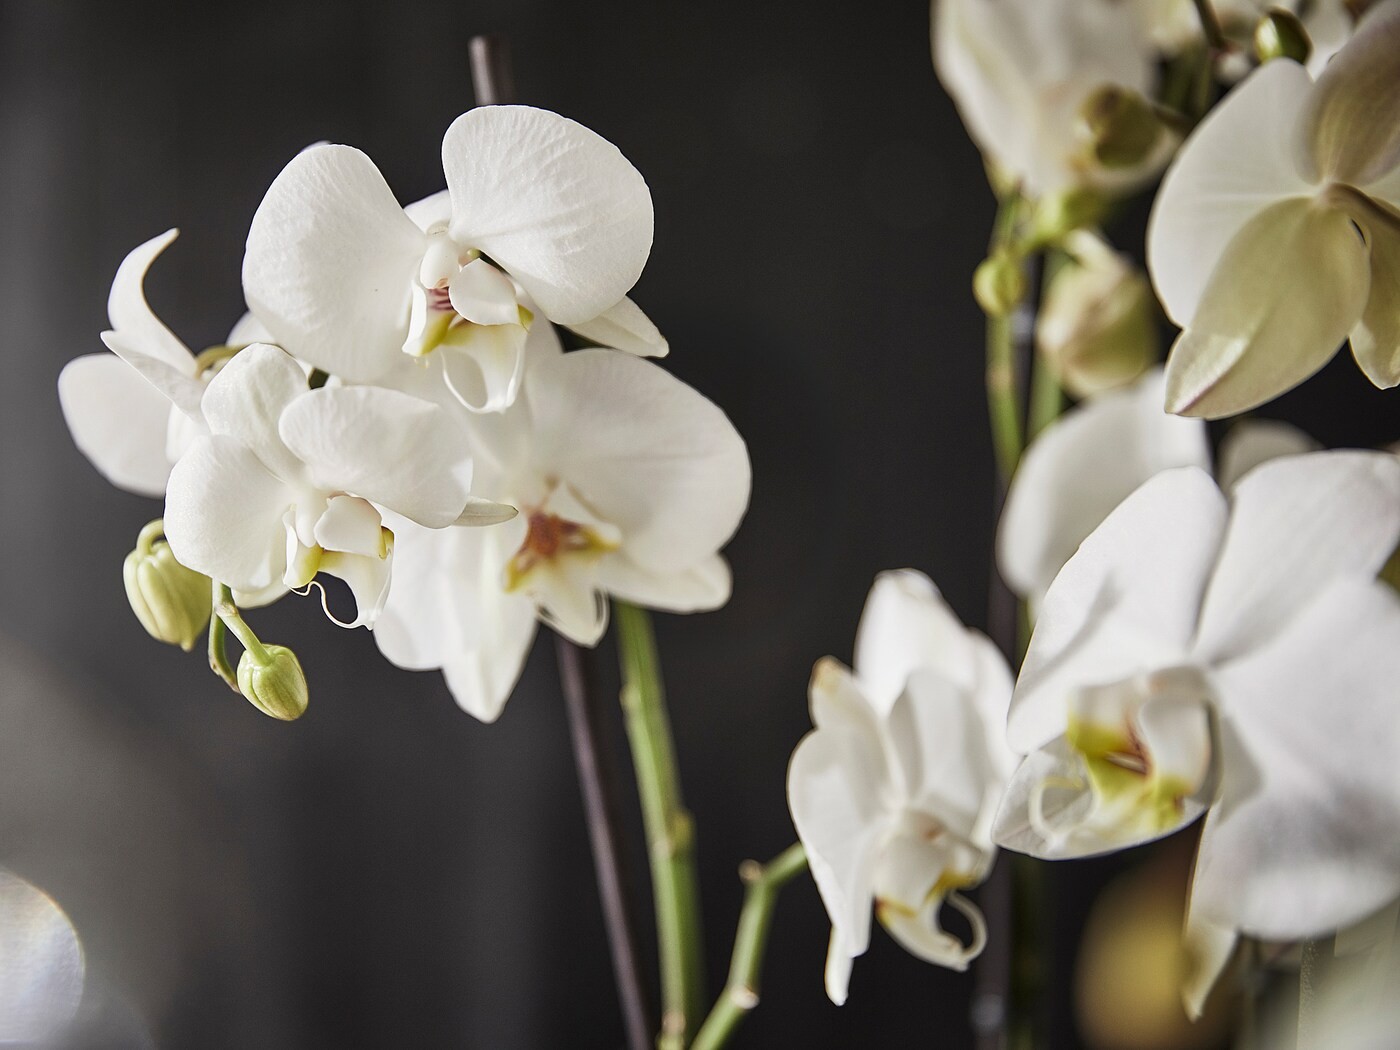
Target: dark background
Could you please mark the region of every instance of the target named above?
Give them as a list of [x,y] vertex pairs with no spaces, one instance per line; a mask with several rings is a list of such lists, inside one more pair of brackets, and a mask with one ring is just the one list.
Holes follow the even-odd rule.
[[[634,295],[672,341],[667,367],[724,406],[749,442],[755,470],[752,510],[731,548],[735,597],[722,612],[657,620],[688,799],[697,816],[711,977],[722,979],[739,902],[738,862],[775,855],[794,839],[783,796],[786,759],[808,725],[805,685],[813,660],[827,653],[849,660],[860,605],[877,570],[911,565],[929,572],[968,623],[983,622],[992,526],[992,466],[981,385],[981,317],[968,291],[993,215],[979,160],[931,69],[923,3],[370,2],[120,3],[0,1],[0,320],[4,334],[0,427],[0,861],[49,890],[74,918],[95,979],[146,1019],[160,1048],[617,1047],[621,1033],[550,645],[540,643],[500,723],[485,727],[457,710],[438,674],[396,671],[363,633],[345,633],[295,597],[253,619],[262,636],[295,646],[313,682],[310,714],[289,726],[262,717],[211,677],[201,658],[151,643],[126,608],[119,564],[159,505],[112,489],[72,446],[58,410],[54,380],[69,357],[100,350],[108,283],[126,251],[174,224],[184,230],[147,282],[155,310],[194,349],[220,341],[242,309],[238,278],[245,229],[266,186],[295,151],[320,138],[365,148],[404,202],[440,189],[439,136],[472,100],[465,44],[477,31],[509,34],[520,100],[564,112],[616,142],[649,180],[658,220],[652,260]],[[878,931],[841,1010],[826,1002],[820,981],[829,925],[806,877],[781,900],[759,1007],[739,1046],[964,1046],[970,979],[918,963]],[[1395,438],[1391,406],[1345,360],[1275,408],[1333,444]],[[1057,1033],[1069,1047],[1067,989],[1074,929],[1101,864],[1057,867]],[[1141,208],[1118,231],[1132,246]],[[599,659],[615,689],[609,645]]]

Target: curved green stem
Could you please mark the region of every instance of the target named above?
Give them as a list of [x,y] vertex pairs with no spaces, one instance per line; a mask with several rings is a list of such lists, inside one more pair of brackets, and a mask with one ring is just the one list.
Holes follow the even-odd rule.
[[702,1009],[703,964],[693,820],[683,806],[672,734],[666,709],[654,636],[647,612],[619,601],[614,608],[623,685],[621,699],[640,794],[653,883],[662,983],[662,1018],[659,1050],[684,1050]]
[[216,614],[211,617],[208,630],[208,655],[211,669],[235,692],[241,692],[237,679],[236,671],[228,656],[227,649],[227,626],[222,616],[217,614],[226,589],[221,583],[213,582],[213,599],[212,606]]
[[[213,611],[217,619],[221,621],[258,664],[266,664],[272,661],[266,649],[252,630],[242,618],[240,611],[234,601],[231,589],[225,584],[213,582]],[[220,667],[214,669],[223,676]]]
[[781,889],[808,866],[807,857],[801,844],[794,844],[765,866],[749,860],[740,869],[740,876],[745,885],[745,898],[739,921],[727,984],[695,1038],[691,1050],[717,1050],[727,1044],[742,1021],[759,1003],[759,979],[775,906]]

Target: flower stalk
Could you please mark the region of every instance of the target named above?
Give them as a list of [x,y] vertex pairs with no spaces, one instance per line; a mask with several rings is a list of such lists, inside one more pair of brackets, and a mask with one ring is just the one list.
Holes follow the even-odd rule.
[[703,963],[693,820],[683,804],[671,728],[666,710],[655,641],[648,613],[624,602],[615,602],[614,617],[622,676],[622,707],[640,795],[653,884],[662,987],[662,1019],[658,1050],[680,1050],[690,1044],[690,1037],[702,1009]]
[[759,1003],[759,980],[776,903],[783,887],[809,866],[802,844],[794,844],[766,865],[748,860],[740,869],[740,877],[745,885],[745,895],[737,930],[727,985],[691,1044],[693,1050],[714,1050],[726,1046],[743,1020]]

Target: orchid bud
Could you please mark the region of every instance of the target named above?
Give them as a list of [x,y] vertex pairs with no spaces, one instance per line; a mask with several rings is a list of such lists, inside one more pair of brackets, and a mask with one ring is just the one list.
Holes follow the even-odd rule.
[[297,719],[306,711],[309,700],[307,681],[297,658],[291,649],[278,645],[262,645],[260,654],[254,648],[245,649],[239,661],[237,676],[240,692],[259,710],[276,719],[290,721]]
[[1159,355],[1154,300],[1145,278],[1135,266],[1096,235],[1081,230],[1066,242],[1070,257],[1048,279],[1036,331],[1038,351],[1061,385],[1078,398],[1086,397],[1129,383],[1143,373]]
[[1294,13],[1274,7],[1256,26],[1254,34],[1254,48],[1259,61],[1263,63],[1278,58],[1289,58],[1301,64],[1306,63],[1312,51],[1312,43],[1303,25]]
[[1138,92],[1114,84],[1106,84],[1096,90],[1085,99],[1079,110],[1079,131],[1087,140],[1088,152],[1098,164],[1109,169],[1126,169],[1145,164],[1158,148],[1165,130],[1164,124],[1151,102]]
[[1076,230],[1098,224],[1107,211],[1109,200],[1104,194],[1088,187],[1079,187],[1048,195],[1037,201],[1031,223],[1031,242],[1039,247],[1057,245]]
[[150,636],[159,641],[190,651],[208,623],[211,615],[211,582],[209,578],[180,564],[166,542],[154,538],[162,534],[163,523],[158,519],[146,526],[139,535],[136,548],[126,557],[122,568],[125,588],[132,611]]
[[990,316],[999,317],[1008,314],[1022,299],[1026,293],[1026,282],[1023,261],[1011,251],[999,250],[980,264],[974,273],[973,282],[974,296],[984,312]]

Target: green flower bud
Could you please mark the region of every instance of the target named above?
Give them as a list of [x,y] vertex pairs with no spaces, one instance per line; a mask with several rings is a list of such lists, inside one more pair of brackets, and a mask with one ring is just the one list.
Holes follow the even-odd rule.
[[1071,256],[1048,277],[1036,329],[1037,348],[1060,385],[1081,399],[1132,382],[1157,359],[1159,347],[1154,299],[1142,272],[1095,234],[1080,230],[1065,242]]
[[978,265],[973,278],[973,289],[976,300],[986,314],[995,317],[1007,315],[1026,294],[1026,280],[1023,261],[1013,253],[1006,251],[998,251]]
[[1256,26],[1254,34],[1254,49],[1261,64],[1277,58],[1289,58],[1301,64],[1306,63],[1312,51],[1312,43],[1303,25],[1295,14],[1279,8],[1273,8]]
[[276,719],[287,721],[295,720],[305,713],[309,700],[307,681],[297,658],[291,649],[278,645],[263,645],[259,655],[252,649],[244,650],[239,662],[237,676],[240,691],[252,704],[264,713]]
[[1164,124],[1150,101],[1138,92],[1115,85],[1107,84],[1094,91],[1082,104],[1079,111],[1080,130],[1087,142],[1089,153],[1098,164],[1107,169],[1124,169],[1136,167],[1147,162],[1158,148],[1165,130]]
[[1046,196],[1037,201],[1031,223],[1031,243],[1040,247],[1057,245],[1075,230],[1098,225],[1108,210],[1109,200],[1103,193],[1086,187],[1078,187]]
[[142,530],[135,549],[126,557],[123,566],[123,579],[130,606],[147,633],[159,641],[191,650],[209,622],[212,606],[211,579],[180,564],[164,540],[154,540],[161,532],[162,523],[156,520]]

